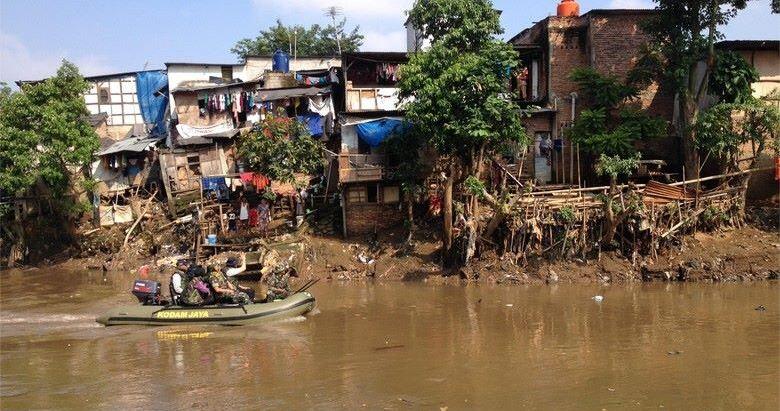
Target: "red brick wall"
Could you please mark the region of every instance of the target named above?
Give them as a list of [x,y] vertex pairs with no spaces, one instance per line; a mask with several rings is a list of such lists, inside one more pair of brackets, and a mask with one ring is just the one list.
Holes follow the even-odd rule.
[[404,222],[404,212],[399,208],[399,202],[389,203],[384,203],[383,192],[381,183],[378,192],[377,203],[350,203],[346,201],[348,187],[360,184],[345,185],[342,191],[342,195],[345,200],[344,205],[344,216],[346,223],[347,236],[351,236],[371,233],[395,227]]

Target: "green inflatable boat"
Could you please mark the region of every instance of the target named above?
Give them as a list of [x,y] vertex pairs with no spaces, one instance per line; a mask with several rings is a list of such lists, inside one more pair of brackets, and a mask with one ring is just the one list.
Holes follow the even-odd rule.
[[161,325],[206,324],[240,325],[260,323],[266,321],[293,317],[305,314],[311,311],[315,304],[315,298],[307,291],[296,293],[283,300],[277,300],[273,302],[242,305],[214,305],[194,307],[150,305],[140,305],[120,307],[111,310],[95,320],[99,323],[107,326],[114,325]]

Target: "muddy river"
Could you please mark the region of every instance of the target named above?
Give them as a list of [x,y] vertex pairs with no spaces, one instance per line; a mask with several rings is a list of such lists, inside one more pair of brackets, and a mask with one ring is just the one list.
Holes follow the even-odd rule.
[[[642,284],[623,286],[572,285],[515,287],[481,285],[459,286],[394,283],[321,283],[312,288],[319,305],[312,315],[258,326],[226,327],[215,326],[165,327],[120,326],[106,328],[95,323],[93,319],[112,304],[133,302],[127,289],[133,276],[42,272],[0,272],[0,409],[381,409],[677,409],[778,409],[780,394],[780,288],[777,283],[717,285],[695,284]],[[603,302],[593,301],[593,295],[604,295]]]

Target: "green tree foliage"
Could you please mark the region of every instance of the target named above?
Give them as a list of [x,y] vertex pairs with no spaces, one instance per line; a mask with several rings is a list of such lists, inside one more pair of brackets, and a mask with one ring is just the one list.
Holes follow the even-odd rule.
[[[470,168],[474,177],[478,179],[483,159],[488,158],[508,145],[527,144],[527,137],[520,121],[520,109],[507,93],[511,70],[518,65],[518,56],[511,46],[498,37],[502,32],[498,14],[489,0],[417,0],[409,14],[409,23],[418,28],[422,37],[430,40],[430,48],[426,51],[415,53],[401,70],[401,78],[398,84],[400,97],[406,101],[406,118],[421,136],[425,136],[425,143],[450,161],[445,175],[443,203],[443,244],[446,251],[450,251],[452,244],[452,193],[455,179],[462,175],[464,166]],[[497,213],[487,229],[488,237],[503,217],[503,213]],[[469,213],[476,213],[477,205],[475,200]]]
[[4,82],[0,82],[0,108],[1,110],[6,101],[8,101],[13,93],[13,91],[9,85],[8,87],[8,84]]
[[490,152],[509,142],[525,142],[526,135],[520,124],[520,108],[505,96],[510,69],[517,65],[518,59],[512,47],[497,37],[503,32],[497,14],[489,0],[418,0],[409,14],[409,23],[421,28],[421,35],[431,40],[430,50],[414,54],[403,68],[399,87],[402,98],[414,97],[405,107],[407,120],[443,155],[453,154],[468,162],[474,162],[477,149],[483,147]]
[[0,189],[11,194],[18,194],[32,187],[39,181],[45,183],[55,199],[65,194],[71,184],[74,171],[84,169],[90,162],[99,146],[98,136],[86,119],[89,115],[82,94],[89,89],[89,85],[80,74],[76,66],[65,60],[55,76],[37,84],[24,85],[21,92],[4,97],[0,112]]
[[755,68],[751,65],[740,55],[734,52],[717,52],[715,65],[709,79],[709,84],[710,94],[717,96],[722,103],[744,103],[752,99],[752,83],[759,81],[759,74]]
[[295,173],[313,173],[323,162],[322,152],[323,144],[311,137],[306,127],[293,119],[269,116],[261,125],[260,130],[249,133],[240,140],[239,149],[239,154],[247,163],[251,170],[259,172],[273,180],[291,183],[295,183]]
[[754,168],[757,160],[767,147],[778,151],[778,140],[780,136],[780,111],[774,106],[765,102],[753,99],[743,103],[723,103],[713,106],[699,117],[696,124],[697,132],[696,144],[698,148],[720,159],[726,167],[726,172],[734,171],[738,169],[741,151],[747,144],[755,150],[750,168]]
[[268,55],[279,49],[287,52],[296,47],[298,55],[338,55],[337,34],[340,39],[342,52],[353,52],[358,50],[362,44],[364,37],[360,32],[358,25],[350,31],[345,31],[346,20],[342,19],[334,25],[330,24],[324,27],[317,24],[307,27],[299,25],[291,26],[286,26],[278,19],[275,25],[265,30],[261,30],[256,38],[246,38],[239,40],[230,51],[235,54],[242,60],[251,55]]
[[[688,177],[698,176],[698,155],[695,149],[695,123],[701,106],[708,94],[707,87],[709,74],[715,63],[714,43],[722,37],[717,27],[722,27],[741,10],[746,7],[747,0],[655,0],[657,14],[646,22],[644,29],[652,38],[652,43],[649,49],[655,58],[649,58],[658,64],[655,70],[649,70],[643,65],[647,74],[653,73],[661,75],[672,84],[681,97],[677,100],[680,122],[677,126],[682,134],[683,154]],[[696,73],[698,63],[703,60],[707,62],[704,82],[699,82]]]
[[649,139],[663,136],[666,129],[666,122],[662,119],[648,115],[641,110],[628,106],[631,100],[636,99],[638,95],[637,87],[625,84],[615,77],[602,75],[592,68],[579,68],[572,71],[570,78],[577,83],[584,98],[590,108],[583,110],[570,129],[565,130],[567,137],[591,154],[602,154],[626,157],[635,154],[634,141],[638,139]]

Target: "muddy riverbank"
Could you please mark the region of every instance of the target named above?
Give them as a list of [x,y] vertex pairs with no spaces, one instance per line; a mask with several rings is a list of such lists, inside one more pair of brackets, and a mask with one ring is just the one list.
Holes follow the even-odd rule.
[[[498,286],[494,284],[449,285],[414,282],[359,282],[321,281],[312,291],[319,301],[314,315],[261,326],[101,327],[93,319],[112,305],[133,303],[127,284],[135,277],[131,273],[74,272],[45,270],[0,272],[0,403],[3,409],[226,409],[526,409],[775,409],[780,399],[780,311],[778,282],[757,282],[748,284],[660,283]],[[593,295],[603,295],[603,302],[593,301]],[[214,386],[221,387],[221,395],[215,395]]]
[[[724,282],[756,281],[777,279],[780,274],[780,233],[773,227],[748,226],[740,229],[722,230],[708,233],[700,232],[687,237],[679,244],[660,253],[657,258],[625,256],[615,252],[605,252],[587,259],[551,260],[541,257],[532,257],[517,263],[507,256],[501,256],[488,252],[478,256],[464,269],[442,271],[440,262],[439,243],[435,232],[422,230],[415,237],[413,250],[401,246],[403,235],[401,230],[385,232],[374,238],[344,240],[340,237],[309,234],[287,234],[267,241],[272,245],[274,241],[300,244],[300,253],[295,258],[303,278],[315,277],[340,281],[425,281],[441,283],[478,282],[509,284],[563,283],[619,283],[649,281]],[[87,258],[72,258],[53,265],[33,269],[53,268],[66,270],[105,269],[109,271],[134,271],[146,263],[164,275],[171,271],[171,258],[145,256],[132,247],[127,252],[110,255],[98,255]]]

